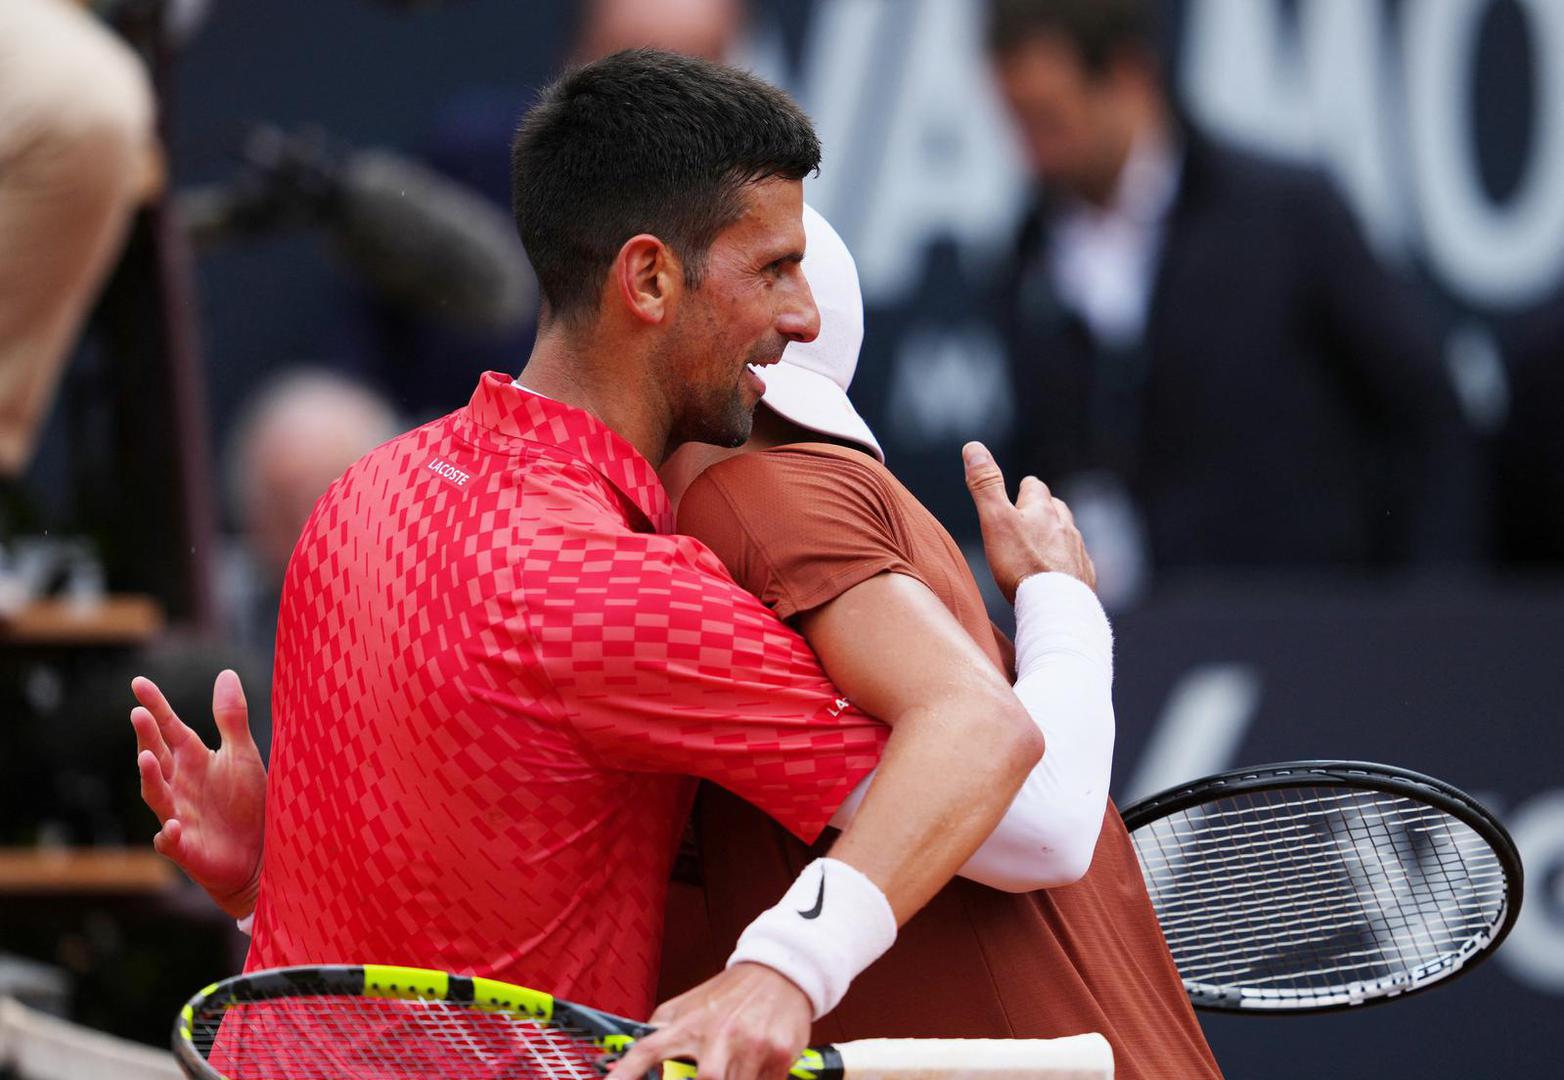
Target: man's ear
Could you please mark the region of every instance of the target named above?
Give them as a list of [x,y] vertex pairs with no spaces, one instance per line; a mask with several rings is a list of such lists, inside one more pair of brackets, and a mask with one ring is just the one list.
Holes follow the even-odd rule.
[[626,241],[617,254],[610,272],[610,282],[613,290],[632,317],[649,324],[660,324],[669,316],[683,286],[682,266],[677,256],[663,241],[650,234],[639,234]]

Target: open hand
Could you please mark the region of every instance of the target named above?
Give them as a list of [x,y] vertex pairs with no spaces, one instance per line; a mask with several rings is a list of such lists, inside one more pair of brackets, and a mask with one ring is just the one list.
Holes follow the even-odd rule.
[[653,1034],[638,1040],[610,1072],[605,1080],[639,1080],[665,1060],[688,1057],[697,1063],[697,1080],[777,1080],[784,1077],[808,1042],[813,1007],[798,986],[771,968],[752,963],[739,963],[658,1008],[650,1020],[660,1028]]
[[163,825],[153,842],[156,850],[186,871],[226,912],[239,919],[253,911],[260,876],[266,777],[265,767],[249,729],[247,703],[237,673],[224,669],[214,683],[212,708],[221,739],[219,749],[212,751],[177,716],[154,682],[141,676],[132,681],[132,691],[139,703],[129,717],[136,734],[142,797]]

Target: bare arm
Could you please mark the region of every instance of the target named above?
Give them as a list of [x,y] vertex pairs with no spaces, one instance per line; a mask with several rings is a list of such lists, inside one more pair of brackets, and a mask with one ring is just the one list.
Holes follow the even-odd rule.
[[831,856],[858,868],[882,888],[900,924],[924,905],[988,837],[1043,752],[1043,738],[997,669],[945,607],[922,583],[902,575],[881,573],[800,619],[800,628],[834,682],[850,700],[893,727],[877,776],[853,820],[831,851]]

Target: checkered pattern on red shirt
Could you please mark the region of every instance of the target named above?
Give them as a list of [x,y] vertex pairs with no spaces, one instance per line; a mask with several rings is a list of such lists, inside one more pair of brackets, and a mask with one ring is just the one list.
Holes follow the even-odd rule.
[[814,838],[846,793],[876,762],[888,730],[843,702],[802,640],[734,582],[707,548],[695,540],[653,531],[670,527],[669,502],[652,468],[631,446],[586,413],[515,388],[507,377],[489,373],[466,408],[391,441],[352,466],[318,503],[290,562],[282,598],[273,697],[275,728],[261,892],[248,968],[310,963],[385,962],[489,975],[632,1016],[645,1016],[651,1007],[668,874],[695,776],[711,779],[756,804],[803,838]]

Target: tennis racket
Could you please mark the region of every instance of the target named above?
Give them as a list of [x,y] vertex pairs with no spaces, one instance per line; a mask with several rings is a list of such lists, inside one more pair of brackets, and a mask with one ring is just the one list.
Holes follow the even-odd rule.
[[1194,1006],[1238,1012],[1316,1012],[1380,1002],[1428,988],[1469,970],[1499,947],[1516,919],[1522,898],[1523,870],[1514,843],[1498,820],[1470,796],[1439,780],[1390,766],[1357,762],[1308,761],[1231,771],[1162,792],[1122,811],[1164,934]]
[[[449,1076],[474,1080],[593,1080],[652,1027],[505,982],[414,968],[366,965],[283,968],[249,973],[206,987],[185,1006],[175,1025],[172,1048],[187,1075],[202,1080],[379,1080]],[[1112,1080],[1112,1049],[1100,1033],[1049,1040],[868,1040],[808,1048],[791,1070],[791,1080],[928,1080],[935,1077],[980,1080]],[[696,1075],[693,1065],[665,1063],[662,1080],[688,1080]]]

